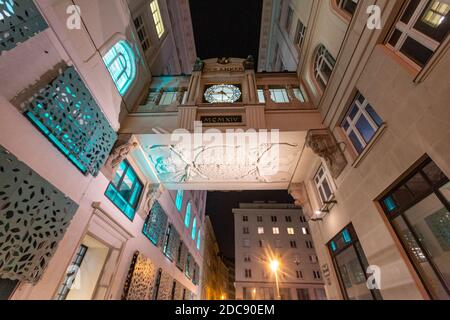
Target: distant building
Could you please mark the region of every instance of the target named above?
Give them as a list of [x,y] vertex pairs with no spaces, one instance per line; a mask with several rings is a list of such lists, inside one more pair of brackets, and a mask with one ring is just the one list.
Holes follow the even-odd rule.
[[[240,204],[239,208],[233,210],[235,222],[235,274],[236,300],[319,300],[326,299],[325,291],[321,273],[309,228],[301,209],[291,204],[259,203]],[[279,266],[276,272],[270,268],[275,261]],[[276,278],[278,278],[279,292],[277,288]]]
[[235,290],[235,264],[233,259],[226,257],[224,257],[224,261],[228,269],[228,286],[226,291],[227,299],[230,300],[234,300],[236,299]]

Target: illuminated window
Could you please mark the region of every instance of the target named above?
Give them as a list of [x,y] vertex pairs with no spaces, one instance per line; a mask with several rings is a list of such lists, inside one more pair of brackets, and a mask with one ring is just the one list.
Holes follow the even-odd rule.
[[159,5],[157,0],[155,0],[151,2],[150,6],[154,21],[154,22],[158,37],[161,38],[164,33],[165,29],[163,24],[160,10]]
[[383,121],[378,115],[366,99],[358,92],[356,99],[354,101],[350,107],[348,112],[341,125],[341,127],[350,141],[351,141],[355,149],[358,154],[362,153],[363,151],[373,138],[383,123]]
[[258,234],[264,234],[264,227],[258,227]]
[[294,228],[287,228],[287,231],[289,235],[294,235],[295,233]]
[[186,209],[185,219],[184,223],[185,223],[186,228],[189,228],[190,224],[191,214],[191,202],[188,202]]
[[180,211],[181,211],[183,200],[183,190],[178,190],[177,193],[176,198],[176,202],[175,202],[177,210]]
[[322,43],[317,49],[316,52],[314,64],[314,75],[321,89],[324,90],[328,83],[332,73],[334,67],[336,62],[335,60],[328,51]]
[[134,54],[132,49],[128,43],[124,40],[120,40],[104,55],[103,59],[105,64],[108,69],[119,92],[123,97],[136,77],[136,63]]
[[263,88],[259,88],[257,89],[258,99],[259,103],[265,103],[266,101],[265,102],[264,90]]
[[296,98],[298,100],[303,103],[306,102],[305,96],[304,95],[301,89],[299,88],[295,88],[293,89],[294,95]]
[[280,232],[279,233],[279,228],[278,227],[274,227],[273,230],[273,234],[279,234]]
[[164,106],[165,105],[170,105],[177,101],[178,92],[164,92],[161,97],[159,104],[160,105]]
[[392,48],[396,53],[412,62],[420,67],[425,66],[439,46],[441,42],[445,39],[450,29],[450,22],[449,16],[450,6],[447,1],[414,0],[410,0],[407,4],[401,16],[392,31],[388,41],[388,46]]
[[329,201],[333,198],[333,192],[331,188],[331,185],[329,181],[328,176],[323,166],[321,166],[318,171],[315,177],[314,176],[314,181],[315,185],[320,197],[322,204]]
[[143,187],[136,174],[127,161],[123,161],[120,165],[113,179],[106,190],[105,195],[108,198],[131,220],[133,220],[138,203]]
[[302,232],[304,235],[308,235],[309,234],[309,230],[305,227],[302,227]]
[[192,228],[191,235],[192,240],[195,240],[195,238],[197,230],[196,231],[197,223],[197,218],[195,217],[194,216]]

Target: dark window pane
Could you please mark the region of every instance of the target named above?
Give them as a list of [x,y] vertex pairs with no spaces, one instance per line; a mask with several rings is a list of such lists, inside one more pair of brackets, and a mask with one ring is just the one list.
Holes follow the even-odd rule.
[[416,197],[420,196],[427,192],[431,192],[431,188],[428,183],[420,173],[418,173],[409,180],[406,184],[408,188],[413,194]]
[[348,12],[353,15],[354,11],[355,12],[357,5],[357,1],[351,0],[345,0],[343,4],[343,9],[347,11]]
[[342,128],[346,131],[347,131],[349,127],[349,123],[346,121],[345,121],[342,126]]
[[359,154],[363,152],[364,149],[362,145],[359,141],[359,140],[356,135],[352,130],[351,133],[350,132],[349,137],[356,150]]
[[420,0],[411,0],[408,5],[403,15],[402,16],[401,21],[407,24],[410,20],[420,2]]
[[327,180],[324,180],[322,186],[323,186],[326,198],[325,201],[326,201],[331,197],[332,193],[330,186],[328,184]]
[[379,127],[383,124],[383,120],[380,118],[371,105],[367,105],[366,108],[367,114],[368,112],[372,119],[378,126]]
[[438,183],[446,179],[447,179],[446,175],[441,171],[439,167],[433,162],[431,162],[431,163],[424,167],[423,171],[426,175],[431,181],[434,184]]
[[352,120],[353,120],[358,112],[359,108],[358,110],[358,107],[355,105],[354,104],[349,114],[349,118]]
[[413,199],[413,196],[411,192],[407,189],[405,185],[403,185],[393,193],[393,197],[396,203],[401,207],[402,207],[409,204]]
[[425,66],[426,64],[432,56],[433,55],[433,51],[424,46],[415,40],[409,37],[408,37],[403,45],[400,50],[400,51],[411,59],[420,66]]
[[0,278],[0,300],[8,300],[14,291],[19,282],[20,281],[15,280],[3,279]]
[[[426,16],[431,12],[429,11],[431,7],[427,6],[413,28],[435,40],[439,42],[443,41],[449,30],[450,26],[450,15],[449,12],[437,27],[431,24],[427,23]],[[436,1],[430,1],[430,6],[431,4]],[[439,2],[443,3],[442,0]]]
[[402,34],[402,32],[397,29],[395,29],[395,30],[391,36],[388,42],[391,46],[395,47]]
[[359,119],[356,124],[356,126],[360,133],[364,139],[366,143],[369,143],[370,141],[373,137],[375,133],[375,131],[364,116],[365,115],[361,115]]

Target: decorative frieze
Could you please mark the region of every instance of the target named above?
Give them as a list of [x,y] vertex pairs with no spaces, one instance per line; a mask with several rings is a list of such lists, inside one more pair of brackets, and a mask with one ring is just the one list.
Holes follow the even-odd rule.
[[0,278],[36,283],[43,274],[59,243],[67,229],[78,207],[76,203],[61,192],[25,164],[20,161],[0,145]]

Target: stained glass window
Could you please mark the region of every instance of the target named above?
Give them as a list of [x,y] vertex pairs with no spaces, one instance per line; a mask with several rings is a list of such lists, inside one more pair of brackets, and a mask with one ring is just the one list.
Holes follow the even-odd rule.
[[120,165],[113,179],[106,190],[105,194],[127,217],[131,220],[133,220],[140,195],[141,195],[143,185],[139,180],[136,174],[127,161],[123,161]]
[[135,56],[132,49],[128,43],[124,40],[120,40],[107,52],[103,58],[104,62],[108,69],[119,92],[122,96],[125,95],[134,80],[136,76],[136,65]]
[[176,202],[175,202],[177,210],[180,211],[181,211],[183,200],[183,190],[178,190],[177,193],[176,198]]
[[191,214],[191,202],[188,202],[186,209],[185,219],[184,223],[185,223],[186,228],[189,228],[190,224]]

